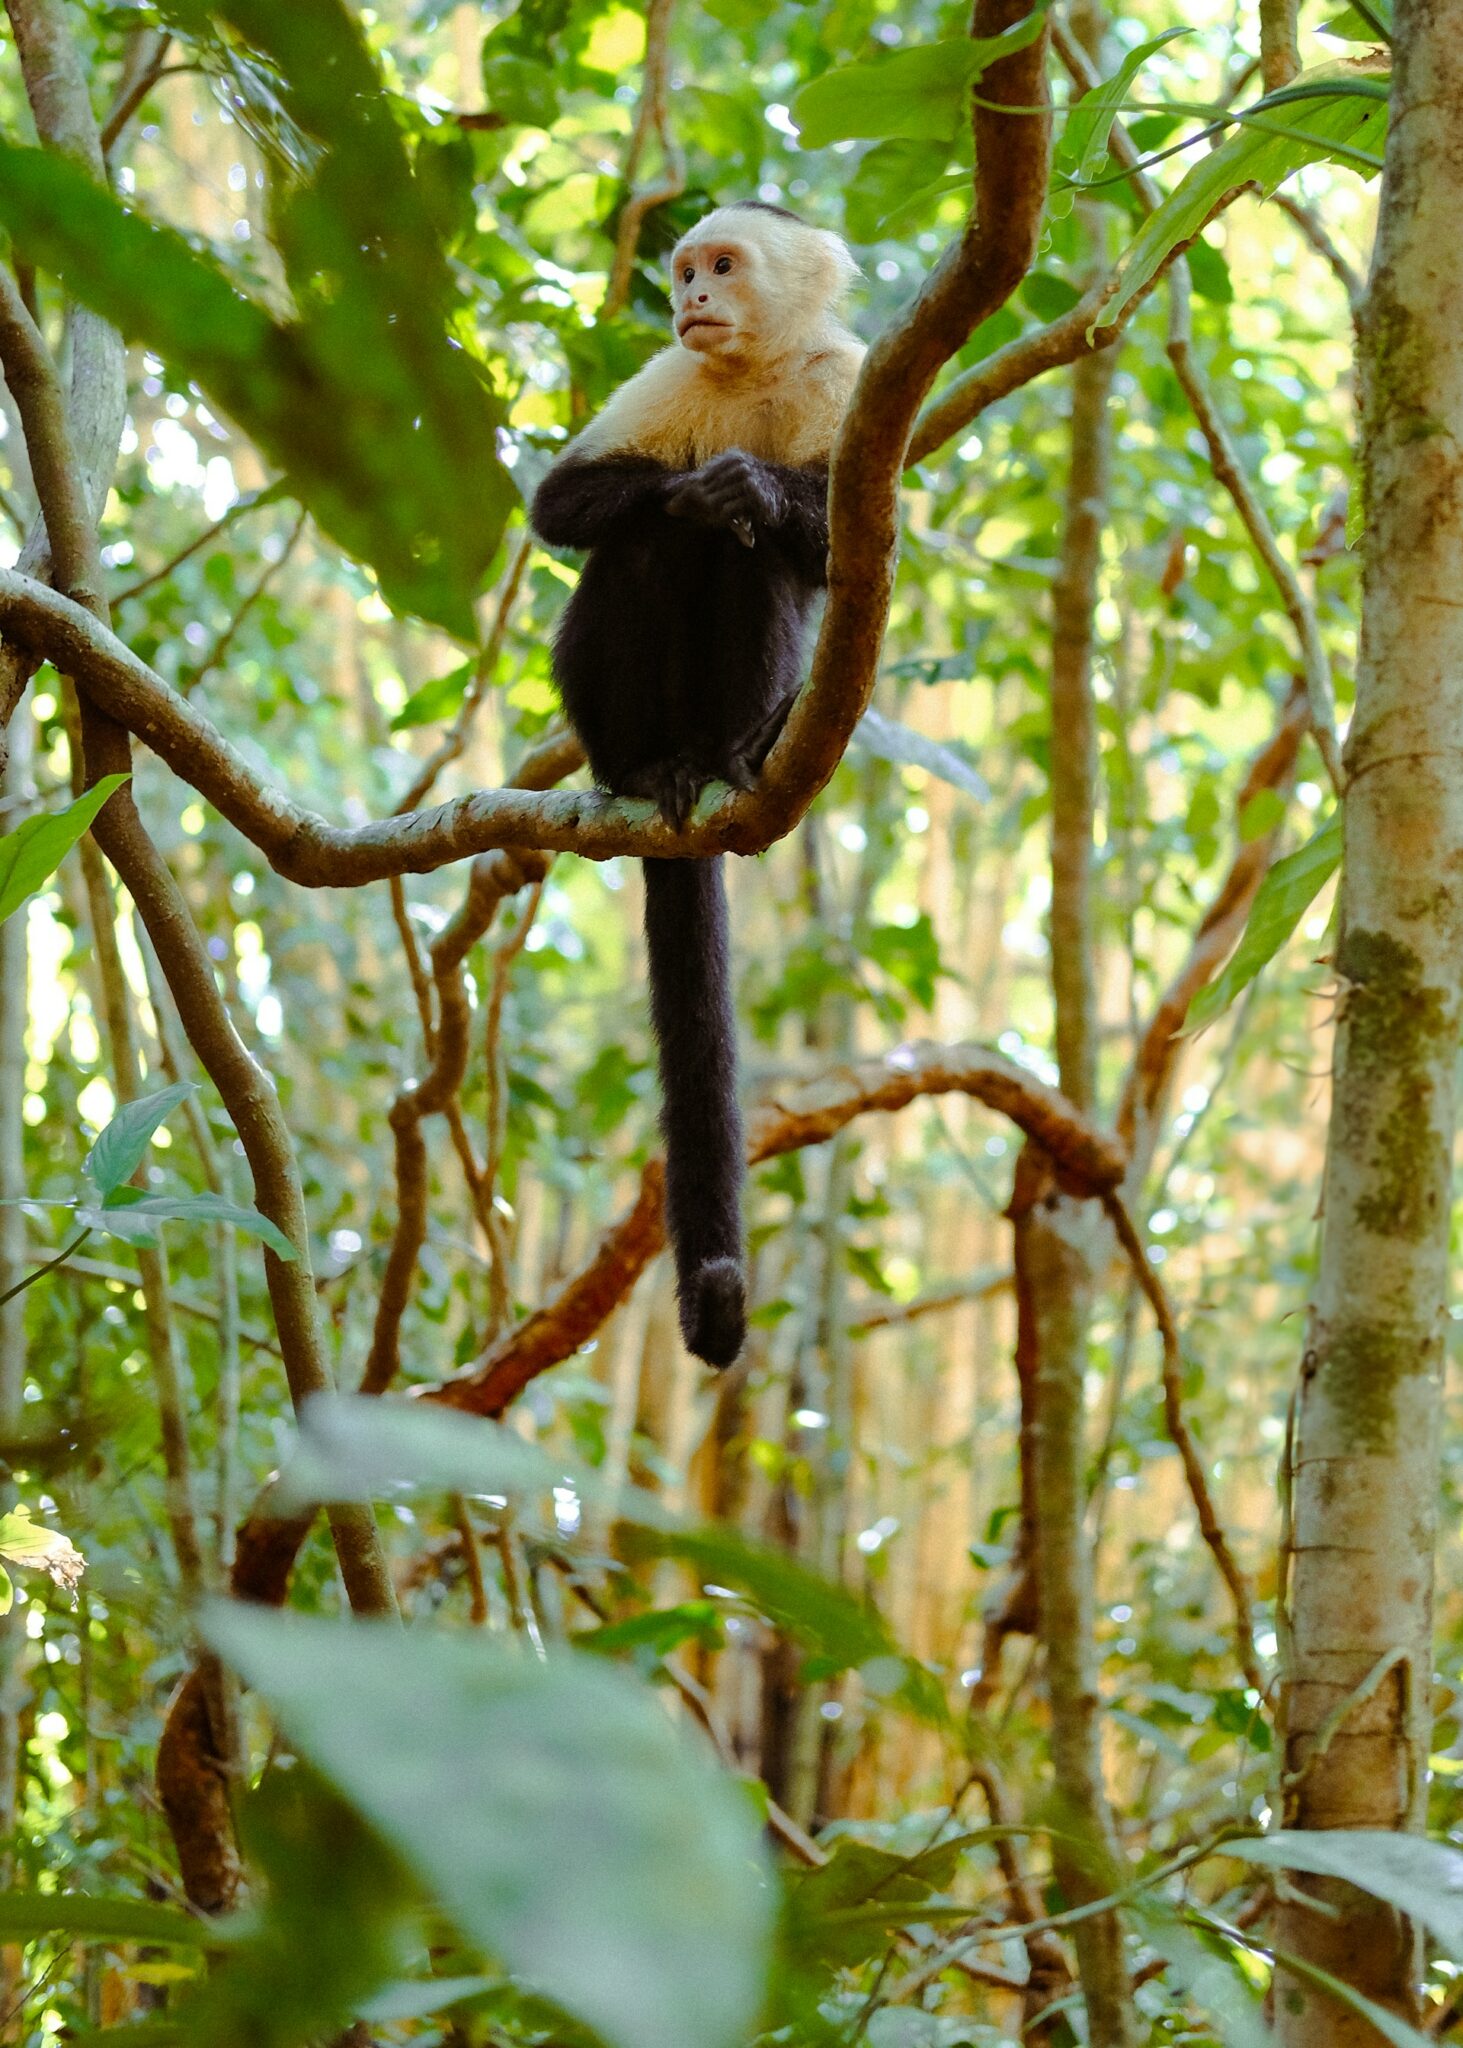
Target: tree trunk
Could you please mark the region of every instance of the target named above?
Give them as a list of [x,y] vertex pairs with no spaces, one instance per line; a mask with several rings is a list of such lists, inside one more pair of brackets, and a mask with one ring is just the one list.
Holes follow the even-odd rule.
[[[1294,1827],[1404,1829],[1422,1825],[1431,1705],[1431,1610],[1463,943],[1463,245],[1463,0],[1403,0],[1397,11],[1397,71],[1373,271],[1361,331],[1365,426],[1366,556],[1356,712],[1349,743],[1337,972],[1340,990],[1319,1269],[1302,1364],[1293,1447],[1289,1654],[1284,1697],[1288,1823]],[[1349,1886],[1298,1879],[1299,1890],[1325,1900],[1329,1915],[1290,1901],[1279,1911],[1278,1947],[1339,1977],[1394,2013],[1415,2016],[1418,1941],[1399,1915]],[[1375,2048],[1383,2036],[1291,1971],[1276,1983],[1277,2038],[1287,2048]]]

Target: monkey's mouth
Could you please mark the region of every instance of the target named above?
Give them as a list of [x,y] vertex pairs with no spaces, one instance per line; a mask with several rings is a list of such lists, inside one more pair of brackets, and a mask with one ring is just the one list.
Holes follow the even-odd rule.
[[716,330],[730,328],[731,323],[705,315],[694,315],[683,318],[678,324],[678,333],[683,339],[689,332],[699,328]]

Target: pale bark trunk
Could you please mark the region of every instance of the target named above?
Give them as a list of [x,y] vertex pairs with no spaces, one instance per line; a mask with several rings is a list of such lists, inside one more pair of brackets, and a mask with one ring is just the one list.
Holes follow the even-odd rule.
[[[1293,1451],[1289,1666],[1285,1691],[1286,1819],[1292,1827],[1401,1829],[1422,1826],[1431,1700],[1431,1605],[1463,946],[1463,243],[1463,0],[1403,0],[1397,11],[1397,69],[1376,251],[1362,327],[1367,525],[1362,637],[1348,771],[1337,971],[1340,990],[1319,1270],[1302,1365]],[[1347,1886],[1300,1880],[1335,1917],[1290,1902],[1280,1908],[1277,1943],[1400,2014],[1415,2015],[1417,1943],[1412,1929],[1389,1909]],[[1295,1976],[1281,1972],[1274,2008],[1282,2048],[1377,2048],[1377,2030]]]

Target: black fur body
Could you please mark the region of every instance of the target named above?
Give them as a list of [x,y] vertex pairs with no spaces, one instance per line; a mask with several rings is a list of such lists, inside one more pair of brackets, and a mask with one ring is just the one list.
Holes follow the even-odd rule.
[[[590,551],[555,641],[553,666],[563,701],[599,785],[613,794],[651,798],[674,822],[683,823],[707,782],[750,788],[796,694],[808,614],[827,573],[827,471],[764,463],[733,449],[696,471],[675,471],[648,457],[563,458],[539,486],[530,517],[548,545]],[[746,1335],[741,1195],[744,1166],[726,904],[720,858],[645,862],[645,919],[653,1020],[660,1056],[668,1231],[676,1262],[681,1327],[689,1350],[716,1366],[732,1363]]]

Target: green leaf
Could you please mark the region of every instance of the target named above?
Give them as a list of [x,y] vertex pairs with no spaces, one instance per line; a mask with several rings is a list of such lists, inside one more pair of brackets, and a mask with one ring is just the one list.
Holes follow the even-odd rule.
[[1218,978],[1197,993],[1189,1007],[1185,1028],[1193,1032],[1218,1018],[1291,937],[1304,914],[1339,865],[1343,846],[1340,811],[1333,813],[1306,845],[1273,864],[1261,883],[1239,943]]
[[[1127,98],[1136,75],[1152,54],[1175,37],[1192,32],[1186,25],[1169,29],[1133,49],[1113,76],[1074,103],[1068,113],[1059,150],[1059,160],[1079,183],[1095,178],[1105,163],[1113,123]],[[1058,219],[1070,211],[1075,195],[1070,186],[1055,185],[1049,199],[1049,210]]]
[[282,188],[272,212],[275,238],[298,316],[278,323],[213,260],[118,201],[73,164],[49,151],[0,146],[0,222],[78,297],[199,384],[251,435],[334,540],[375,569],[387,598],[467,640],[475,637],[472,604],[518,493],[495,452],[500,406],[453,332],[461,297],[375,66],[342,0],[228,0],[220,12],[279,72],[282,111],[312,146],[302,173]]
[[739,1589],[767,1616],[841,1671],[900,1654],[879,1612],[784,1553],[749,1543],[731,1530],[715,1527],[694,1531],[637,1531],[630,1545],[638,1554],[672,1557],[692,1566],[703,1582]]
[[1239,835],[1242,843],[1250,844],[1264,837],[1277,828],[1285,816],[1286,804],[1280,793],[1272,788],[1262,788],[1245,804],[1238,822]]
[[574,1636],[575,1648],[611,1656],[627,1651],[649,1651],[655,1658],[665,1657],[690,1639],[714,1648],[721,1646],[724,1613],[718,1602],[702,1599],[635,1615]]
[[120,773],[104,778],[64,810],[29,818],[12,831],[0,837],[0,922],[4,921],[30,897],[39,890],[86,831],[106,801],[129,777]]
[[986,38],[948,38],[827,70],[797,91],[790,112],[800,131],[800,147],[809,151],[843,139],[909,138],[952,141],[966,122],[970,87],[996,60],[1033,43],[1045,28],[1045,4],[998,36]]
[[41,1893],[29,1890],[0,1892],[0,1940],[23,1941],[39,1936],[63,1933],[84,1940],[211,1948],[220,1946],[218,1927],[171,1908],[125,1898],[98,1897],[78,1892]]
[[1463,1961],[1463,1853],[1447,1843],[1418,1836],[1378,1830],[1338,1829],[1319,1831],[1283,1830],[1262,1837],[1225,1842],[1220,1853],[1252,1864],[1341,1879],[1390,1904],[1425,1927],[1454,1962]]
[[376,1994],[359,2007],[359,2016],[369,2024],[389,2025],[431,2016],[492,1989],[497,1980],[482,1976],[456,1976],[393,1985]]
[[1133,1904],[1146,1942],[1164,1959],[1168,1975],[1186,1998],[1218,2022],[1217,2033],[1226,2048],[1273,2048],[1272,2034],[1265,2020],[1261,2001],[1235,1965],[1232,1949],[1207,1932],[1198,1935],[1158,1901],[1143,1898]]
[[205,1637],[274,1708],[290,1738],[412,1868],[464,1934],[597,2029],[614,2048],[733,2048],[750,2034],[762,1993],[770,1898],[755,1812],[739,1788],[668,1722],[652,1695],[611,1665],[566,1654],[541,1662],[501,1643],[380,1625],[327,1623],[219,1604],[204,1615]]
[[[867,244],[883,237],[890,217],[909,206],[912,198],[932,192],[945,182],[951,151],[947,142],[898,138],[878,143],[863,155],[854,178],[844,192],[844,224],[851,239]],[[969,174],[962,171],[959,182],[969,183]]]
[[1201,236],[1186,252],[1192,284],[1197,295],[1215,304],[1228,305],[1234,302],[1235,292],[1227,261],[1221,252]]
[[[102,1207],[79,1206],[76,1220],[130,1244],[157,1244],[157,1226],[163,1222],[220,1223],[231,1226],[265,1243],[282,1261],[293,1262],[297,1252],[276,1225],[256,1210],[211,1193],[178,1196],[119,1189]],[[133,1197],[124,1202],[124,1193]]]
[[460,708],[473,677],[474,663],[468,660],[442,676],[430,680],[413,693],[391,721],[390,729],[394,732],[434,722],[451,716]]
[[1391,44],[1394,38],[1394,28],[1392,0],[1362,0],[1362,4],[1348,6],[1336,17],[1320,26],[1320,32],[1342,39],[1372,44]]
[[195,1091],[195,1083],[178,1083],[122,1106],[99,1135],[85,1159],[84,1168],[104,1198],[128,1182],[145,1157],[153,1135],[175,1108]]
[[635,1487],[613,1490],[592,1470],[526,1441],[503,1424],[402,1398],[317,1395],[303,1406],[297,1450],[282,1474],[278,1493],[291,1512],[307,1503],[365,1499],[403,1483],[503,1497],[545,1494],[568,1483],[587,1503],[612,1505],[625,1517],[643,1521],[674,1520],[657,1497]]
[[952,746],[933,740],[900,722],[871,709],[866,711],[853,732],[853,744],[857,749],[898,766],[918,767],[980,802],[990,802],[991,791],[983,776]]
[[63,1532],[33,1525],[29,1506],[21,1505],[0,1518],[0,1554],[10,1563],[45,1572],[56,1585],[73,1592],[85,1569],[85,1558]]
[[1042,322],[1050,322],[1059,318],[1079,302],[1081,294],[1069,280],[1047,272],[1036,271],[1028,274],[1021,285],[1021,297]]
[[1296,84],[1255,104],[1239,128],[1217,149],[1206,153],[1143,225],[1121,261],[1119,290],[1104,312],[1104,320],[1117,320],[1152,278],[1174,248],[1196,236],[1222,197],[1252,182],[1268,195],[1296,170],[1312,162],[1334,158],[1342,162],[1377,161],[1387,128],[1386,84],[1374,71],[1353,60],[1343,60],[1305,74]]
[[7,1614],[12,1610],[14,1599],[14,1585],[9,1573],[0,1568],[0,1614]]

